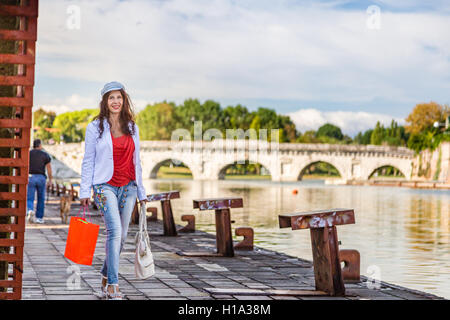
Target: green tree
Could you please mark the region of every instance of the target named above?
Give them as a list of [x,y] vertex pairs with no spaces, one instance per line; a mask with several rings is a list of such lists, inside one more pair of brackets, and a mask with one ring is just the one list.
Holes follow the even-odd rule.
[[38,127],[39,127],[35,132],[34,137],[46,141],[52,138],[52,133],[44,129],[48,128],[52,128],[53,127],[53,123],[56,117],[56,113],[54,112],[48,112],[42,109],[39,109],[34,112],[33,113],[33,128]]
[[343,140],[344,136],[340,128],[332,124],[328,123],[326,123],[319,128],[316,133],[316,137],[324,137],[333,138],[337,140]]
[[368,129],[363,133],[359,132],[353,141],[357,144],[367,145],[371,143],[371,137],[373,130],[374,129]]
[[83,109],[85,110],[62,113],[56,117],[53,124],[53,127],[59,129],[59,132],[53,133],[53,139],[58,142],[62,141],[61,140],[61,136],[63,137],[63,141],[67,143],[74,142],[80,142],[84,140],[84,136],[85,132],[87,126],[99,112],[99,109]]
[[252,116],[246,107],[239,104],[235,106],[229,106],[223,110],[224,125],[225,129],[241,129],[245,130],[249,129],[252,121]]
[[175,104],[173,103],[161,102],[163,103],[157,103],[153,105],[149,105],[137,115],[136,122],[139,127],[140,138],[143,140],[170,140],[172,133],[178,122],[175,113]]
[[371,135],[371,139],[370,143],[373,145],[381,145],[384,140],[385,137],[384,126],[379,123],[381,122],[378,121],[375,128],[372,133]]
[[[278,130],[279,140],[281,142],[292,142],[296,141],[297,135],[295,125],[292,121],[289,116],[278,115],[274,110],[266,108],[260,107],[251,114],[253,118],[252,122],[255,121],[260,125],[258,130],[263,129],[267,130],[267,139],[272,140],[271,134],[272,130]],[[259,138],[259,131],[257,130]],[[254,119],[257,117],[257,120]]]
[[183,128],[189,130],[194,137],[194,121],[201,121],[202,129],[202,136],[207,129],[216,128],[222,131],[224,129],[223,125],[224,121],[223,112],[221,108],[219,103],[215,102],[212,100],[207,100],[202,104],[196,99],[186,99],[183,104],[177,107],[175,112],[176,116],[179,120],[179,128]]
[[297,142],[302,143],[320,143],[316,136],[316,131],[312,130],[308,130],[310,131],[305,131],[304,133],[299,135],[296,140]]

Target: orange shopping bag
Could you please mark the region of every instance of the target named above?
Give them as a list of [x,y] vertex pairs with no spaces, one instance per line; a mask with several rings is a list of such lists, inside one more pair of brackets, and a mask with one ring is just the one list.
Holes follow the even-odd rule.
[[91,265],[93,258],[97,241],[99,230],[99,225],[94,224],[86,221],[85,216],[85,212],[88,210],[86,205],[83,209],[83,218],[79,217],[71,217],[64,256],[75,263],[85,265]]

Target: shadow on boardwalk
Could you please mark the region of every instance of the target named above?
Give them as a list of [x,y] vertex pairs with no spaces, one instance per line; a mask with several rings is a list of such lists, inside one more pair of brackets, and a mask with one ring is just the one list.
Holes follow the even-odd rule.
[[[204,288],[263,289],[283,289],[314,290],[314,274],[311,262],[276,252],[258,248],[253,251],[237,251],[234,258],[202,258],[182,257],[176,254],[177,251],[215,250],[215,236],[199,231],[174,237],[165,237],[153,234],[163,234],[161,220],[148,224],[156,268],[155,276],[147,280],[136,279],[134,272],[134,239],[137,229],[137,225],[130,225],[129,233],[121,255],[119,281],[121,290],[129,300],[168,299],[196,300],[207,299],[271,300],[284,299],[294,300],[329,299],[336,300],[359,299],[402,300],[443,299],[431,294],[420,292],[381,282],[381,288],[373,290],[367,288],[365,276],[359,283],[345,284],[347,297],[315,297],[275,296],[255,294],[243,295],[211,294]],[[62,224],[59,215],[59,200],[51,196],[45,210],[45,224],[27,224],[25,236],[23,286],[22,299],[67,300],[95,300],[99,299],[94,293],[100,290],[100,271],[105,255],[105,245],[106,235],[102,218],[97,211],[93,211],[92,222],[100,224],[100,233],[92,266],[76,265],[64,257],[65,243],[69,226]],[[70,214],[75,216],[79,208],[78,203],[74,203]]]

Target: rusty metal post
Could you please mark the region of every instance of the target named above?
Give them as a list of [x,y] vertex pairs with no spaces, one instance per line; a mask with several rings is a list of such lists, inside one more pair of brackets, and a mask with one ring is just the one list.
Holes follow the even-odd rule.
[[244,238],[241,242],[237,243],[234,247],[235,250],[253,250],[254,246],[254,233],[253,228],[249,227],[239,227],[235,229],[235,235],[238,236],[243,236]]
[[182,221],[187,221],[188,223],[187,225],[178,230],[178,232],[185,233],[195,232],[195,216],[193,215],[182,215],[181,218]]
[[[32,117],[35,53],[35,45],[37,34],[38,0],[29,0],[27,5],[25,0],[18,0],[16,4],[0,5],[1,18],[0,29],[0,62],[6,66],[6,73],[4,69],[0,70],[0,87],[6,88],[10,87],[14,95],[0,94],[0,108],[3,113],[9,109],[12,111],[10,116],[0,119],[0,130],[10,130],[15,133],[10,137],[0,136],[0,149],[4,150],[11,149],[10,157],[0,157],[0,167],[9,168],[9,173],[2,170],[0,174],[0,200],[1,204],[0,213],[0,247],[10,248],[7,252],[0,251],[0,263],[12,268],[12,273],[7,273],[6,278],[0,275],[0,299],[16,300],[21,299],[22,293],[23,255],[26,207],[26,199],[29,164],[30,130],[32,123]],[[8,21],[14,21],[18,23],[18,28],[8,28]]]

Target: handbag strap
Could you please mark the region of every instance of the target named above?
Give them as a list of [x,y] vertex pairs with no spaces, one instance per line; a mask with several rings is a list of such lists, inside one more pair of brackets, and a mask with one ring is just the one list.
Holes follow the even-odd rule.
[[146,204],[144,201],[143,204],[140,204],[140,208],[139,223],[139,230],[142,234],[142,232],[147,232],[146,209]]

